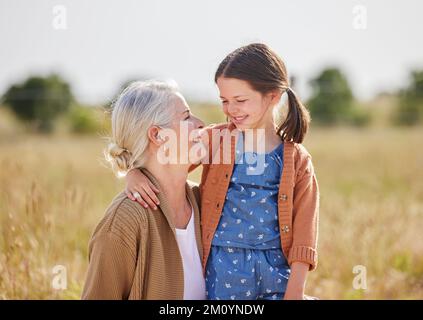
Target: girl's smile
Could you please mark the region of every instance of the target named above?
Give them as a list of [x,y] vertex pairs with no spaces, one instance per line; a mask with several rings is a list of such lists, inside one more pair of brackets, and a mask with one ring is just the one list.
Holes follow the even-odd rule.
[[246,116],[234,116],[230,117],[232,121],[233,122],[238,125],[238,124],[242,124],[244,120],[246,120],[248,116],[249,115],[244,115]]

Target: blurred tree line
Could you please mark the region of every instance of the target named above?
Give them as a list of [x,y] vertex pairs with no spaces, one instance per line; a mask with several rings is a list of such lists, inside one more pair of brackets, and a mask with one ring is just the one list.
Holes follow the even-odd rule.
[[312,89],[312,95],[307,105],[310,111],[313,121],[323,125],[346,124],[361,126],[369,124],[371,120],[370,114],[358,108],[358,104],[354,97],[350,86],[345,75],[338,68],[327,68],[321,72],[318,76],[310,81]]
[[6,91],[2,97],[2,103],[12,111],[19,120],[28,127],[30,131],[35,131],[43,133],[51,133],[54,129],[54,124],[59,117],[64,117],[70,130],[75,133],[94,133],[99,131],[101,126],[94,111],[95,108],[86,107],[79,104],[76,100],[68,83],[56,73],[45,77],[37,76],[32,76],[21,83],[14,84]]
[[423,122],[423,71],[412,71],[409,78],[409,82],[408,86],[404,89],[400,90],[399,95],[399,103],[398,107],[396,111],[393,115],[392,119],[394,123],[404,125],[414,125]]
[[71,92],[70,86],[57,75],[51,75],[47,77],[31,77],[22,83],[12,85],[6,92],[3,98],[4,102],[16,115],[20,119],[25,122],[29,123],[37,130],[45,132],[51,131],[53,126],[53,121],[61,114],[69,110],[70,105],[74,98]]
[[[53,131],[55,121],[60,117],[64,117],[71,131],[75,133],[98,133],[104,126],[99,115],[110,112],[110,105],[112,101],[98,108],[82,106],[76,101],[69,84],[56,73],[45,77],[33,76],[20,83],[14,84],[8,88],[2,97],[2,104],[8,108],[24,123],[34,130],[39,132],[48,133]],[[322,70],[310,83],[313,92],[306,104],[310,111],[313,123],[323,126],[342,125],[364,126],[370,124],[372,120],[369,110],[360,108],[360,104],[355,98],[347,78],[339,68],[332,67]],[[398,103],[391,117],[391,124],[398,125],[414,125],[423,123],[423,71],[411,71],[408,85],[397,93]],[[212,108],[209,104],[200,104],[196,111],[206,120],[208,114],[213,115],[215,110],[210,112],[201,109]],[[115,96],[130,82],[126,81],[119,89]]]

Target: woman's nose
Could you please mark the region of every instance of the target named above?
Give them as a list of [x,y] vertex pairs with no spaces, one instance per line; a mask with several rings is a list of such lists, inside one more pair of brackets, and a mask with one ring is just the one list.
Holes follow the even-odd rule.
[[205,127],[205,123],[200,119],[196,117],[196,128],[199,129],[203,128]]

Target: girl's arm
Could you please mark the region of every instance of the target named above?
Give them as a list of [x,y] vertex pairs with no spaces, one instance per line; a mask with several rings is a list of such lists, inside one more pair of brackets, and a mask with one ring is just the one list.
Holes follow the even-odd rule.
[[299,163],[299,173],[295,182],[293,210],[293,243],[289,254],[288,261],[291,267],[291,273],[287,288],[285,295],[285,299],[304,299],[308,298],[304,294],[307,272],[315,269],[317,264],[317,248],[319,209],[320,196],[319,193],[319,188],[311,159],[311,156],[307,156]]
[[304,294],[307,275],[310,265],[306,263],[300,262],[293,262],[291,265],[291,272],[290,277],[288,281],[287,288],[285,293],[284,300],[304,300]]
[[[155,195],[160,192],[149,179],[149,178],[142,173],[139,169],[131,169],[127,174],[125,179],[127,183],[126,185],[125,192],[128,198],[139,203],[146,208],[149,207],[157,211],[157,207],[160,203],[158,197]],[[189,167],[189,173],[201,164],[194,164]],[[132,194],[136,192],[140,194],[141,198],[135,198]]]
[[[157,198],[156,194],[160,192],[149,179],[149,178],[142,173],[138,168],[136,168],[129,171],[125,177],[126,181],[126,185],[125,192],[128,198],[132,200],[140,203],[143,207],[147,208],[149,207],[155,210],[160,203],[158,198]],[[142,198],[135,198],[133,193],[138,192]]]
[[311,156],[307,156],[299,162],[299,172],[295,182],[293,198],[293,205],[292,240],[292,245],[288,254],[288,262],[291,266],[295,262],[302,262],[309,265],[309,272],[316,268],[318,259],[317,248],[318,232],[319,210],[320,201],[319,188],[311,159]]

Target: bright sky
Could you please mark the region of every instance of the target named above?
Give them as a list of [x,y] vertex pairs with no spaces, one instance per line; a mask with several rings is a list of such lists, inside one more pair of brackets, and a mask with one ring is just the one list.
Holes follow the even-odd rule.
[[[84,0],[0,0],[0,90],[1,94],[12,82],[24,80],[29,74],[46,74],[53,71],[59,72],[70,81],[76,95],[82,102],[93,103],[105,101],[113,95],[122,82],[138,77],[172,78],[178,82],[183,93],[188,97],[204,100],[218,101],[218,93],[213,81],[214,70],[226,54],[240,46],[253,42],[264,42],[276,50],[286,62],[290,74],[295,74],[298,81],[298,90],[301,96],[306,97],[311,93],[307,82],[326,66],[340,66],[346,73],[355,93],[358,97],[366,99],[382,90],[393,90],[405,85],[410,69],[423,67],[423,0],[369,0],[365,1],[347,0],[298,0],[294,1],[276,0],[149,0],[122,0],[118,1]],[[54,29],[54,5],[63,5],[66,10],[67,29]],[[354,29],[354,24],[363,21],[354,8],[358,5],[364,5],[367,11],[367,29]]]

